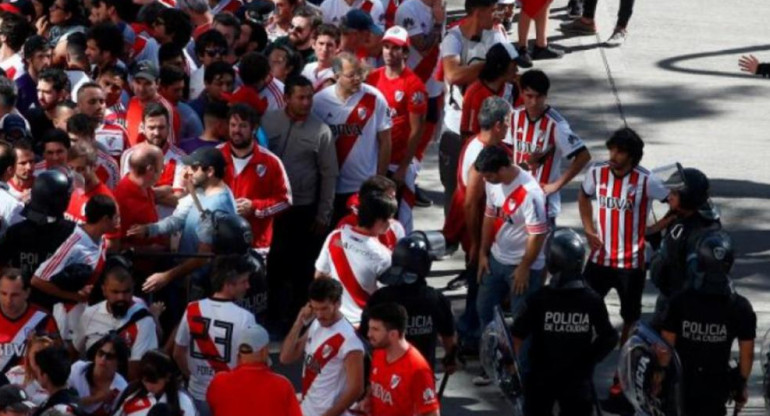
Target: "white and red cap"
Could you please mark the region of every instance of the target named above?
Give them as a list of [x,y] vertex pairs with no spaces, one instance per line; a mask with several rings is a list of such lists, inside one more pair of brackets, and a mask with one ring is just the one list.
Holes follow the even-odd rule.
[[409,36],[407,30],[400,26],[392,26],[385,32],[383,37],[382,42],[389,42],[398,46],[409,46]]

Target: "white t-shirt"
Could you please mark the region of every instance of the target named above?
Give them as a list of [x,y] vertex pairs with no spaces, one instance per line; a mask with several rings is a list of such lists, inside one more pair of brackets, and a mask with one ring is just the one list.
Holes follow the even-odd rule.
[[189,392],[197,400],[205,400],[208,387],[216,372],[230,370],[236,366],[239,337],[240,332],[251,326],[257,325],[252,313],[238,306],[231,301],[209,298],[198,301],[191,302],[187,307],[179,325],[175,340],[176,344],[187,349],[187,361],[190,372]]
[[[80,398],[85,398],[91,396],[91,389],[86,378],[85,369],[91,362],[79,360],[72,364],[70,375],[68,381],[69,386],[77,391]],[[81,409],[88,414],[93,414],[98,411],[101,414],[108,414],[116,402],[120,395],[127,386],[126,380],[119,373],[115,373],[110,389],[113,396],[113,401],[109,403],[98,403],[87,406],[81,406]]]
[[[526,242],[529,235],[542,234],[548,232],[548,223],[545,210],[545,199],[543,191],[535,179],[526,171],[519,169],[519,175],[509,184],[494,184],[486,183],[486,203],[485,216],[497,219],[494,241],[490,251],[496,260],[506,265],[518,265],[526,252]],[[544,253],[542,248],[536,260],[532,265],[531,269],[542,269],[544,265]]]
[[[400,26],[407,30],[408,36],[426,35],[431,32],[435,22],[432,10],[421,0],[408,0],[399,5],[395,15],[395,24]],[[409,54],[406,62],[408,67],[413,70],[417,76],[424,80],[428,73],[431,75],[425,83],[428,96],[432,98],[437,97],[444,91],[444,84],[436,80],[437,68],[441,61],[437,59],[440,53],[438,44],[436,50],[432,50],[421,53],[411,44]],[[435,64],[430,63],[435,59]]]
[[358,233],[350,226],[345,226],[340,229],[333,231],[327,238],[315,265],[316,270],[328,275],[342,283],[343,289],[341,311],[347,320],[356,325],[360,322],[362,310],[368,300],[369,296],[377,290],[377,277],[389,268],[391,264],[391,253],[376,237]]
[[[344,317],[329,327],[322,327],[317,320],[313,322],[308,330],[308,337],[304,350],[305,356],[302,374],[302,396],[301,407],[303,416],[322,416],[339,398],[346,386],[346,374],[344,366],[344,360],[349,353],[364,350],[362,342],[357,336],[353,327]],[[343,412],[343,416],[351,416],[350,412]]]
[[202,65],[190,74],[190,83],[189,100],[193,100],[198,98],[205,88],[205,69]]
[[[73,339],[73,343],[76,349],[83,353],[87,351],[92,345],[107,334],[124,326],[134,314],[140,310],[147,309],[146,304],[140,298],[134,297],[133,303],[124,317],[117,319],[107,309],[107,302],[103,301],[97,304],[87,307],[83,313]],[[155,321],[151,315],[134,322],[120,334],[125,340],[131,351],[129,361],[139,361],[145,352],[158,348],[158,341]]]
[[2,237],[10,226],[24,220],[24,217],[20,214],[24,207],[24,204],[10,193],[7,184],[0,182],[0,237]]
[[314,97],[312,111],[314,115],[330,126],[335,141],[340,169],[336,190],[337,193],[356,193],[364,181],[377,173],[378,157],[378,133],[388,130],[393,127],[388,104],[382,93],[370,85],[362,84],[360,90],[343,102],[336,93],[337,85],[329,86],[317,93]]
[[[161,403],[167,403],[167,395],[163,394],[159,399],[152,394],[139,396],[136,392],[125,400],[118,409],[114,409],[113,416],[147,416],[154,405]],[[179,407],[182,412],[182,416],[197,416],[198,413],[193,401],[188,394],[180,390],[178,394]]]
[[[499,31],[487,30],[483,31],[479,42],[471,41],[463,36],[458,25],[448,30],[441,44],[440,51],[440,64],[443,64],[443,59],[452,56],[458,56],[460,59],[460,65],[466,65],[485,60],[487,51],[496,43],[506,42]],[[447,129],[457,134],[460,134],[460,128],[463,94],[466,86],[452,86],[447,82],[446,88],[448,92],[445,96],[444,119],[444,124]]]
[[318,67],[319,63],[317,61],[306,64],[301,74],[303,76],[312,82],[314,91],[319,91],[324,83],[329,80],[334,78],[334,73],[331,67],[323,69],[322,68],[319,72]]
[[10,80],[15,81],[25,73],[26,73],[23,59],[20,52],[14,54],[5,60],[0,63],[0,68],[4,70],[7,76]]
[[320,6],[324,23],[332,24],[336,26],[340,25],[344,16],[352,9],[360,9],[368,12],[371,16],[374,23],[384,30],[385,22],[385,15],[383,6],[381,0],[354,0],[351,7],[345,0],[324,0]]

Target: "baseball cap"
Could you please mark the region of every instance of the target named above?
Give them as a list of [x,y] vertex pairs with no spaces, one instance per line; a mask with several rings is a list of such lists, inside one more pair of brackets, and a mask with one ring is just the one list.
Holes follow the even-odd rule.
[[159,74],[158,68],[156,66],[152,61],[146,60],[141,61],[137,62],[133,69],[131,74],[133,78],[142,78],[147,79],[154,82],[158,80]]
[[196,150],[190,155],[183,157],[183,161],[186,165],[191,166],[213,167],[216,170],[223,170],[225,166],[225,160],[220,150],[215,147],[203,147]]
[[9,410],[14,412],[23,413],[27,412],[35,408],[35,404],[30,401],[26,392],[16,385],[6,385],[0,388],[0,409],[7,411]]
[[409,46],[409,36],[407,32],[403,27],[399,26],[391,26],[385,33],[382,42],[389,42],[394,44],[398,46]]
[[516,61],[518,54],[513,45],[507,42],[502,42],[494,44],[487,52],[485,58],[486,64],[484,65],[492,65],[494,69],[493,73],[497,73],[501,74],[505,72],[512,61]]
[[261,325],[254,325],[246,328],[242,333],[238,343],[239,347],[246,345],[252,349],[252,352],[257,352],[268,345],[269,341],[269,334]]
[[381,27],[375,24],[370,14],[359,9],[352,9],[343,17],[343,27],[349,29],[364,31],[369,31],[378,36],[382,35],[383,31]]
[[16,114],[8,114],[0,120],[0,130],[5,136],[7,138],[14,140],[23,138],[27,138],[31,135],[27,129],[27,125],[22,117]]

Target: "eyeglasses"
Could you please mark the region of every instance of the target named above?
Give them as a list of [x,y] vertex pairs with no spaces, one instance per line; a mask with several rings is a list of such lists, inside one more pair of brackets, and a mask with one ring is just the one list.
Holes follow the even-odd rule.
[[118,357],[117,356],[115,352],[105,351],[101,349],[97,351],[97,357],[102,358],[103,358],[110,361],[114,360]]
[[212,57],[221,56],[225,54],[225,50],[220,48],[216,48],[214,49],[207,49],[203,52],[209,57]]
[[291,31],[297,31],[301,32],[305,31],[306,27],[299,26],[293,25],[291,25],[289,29]]

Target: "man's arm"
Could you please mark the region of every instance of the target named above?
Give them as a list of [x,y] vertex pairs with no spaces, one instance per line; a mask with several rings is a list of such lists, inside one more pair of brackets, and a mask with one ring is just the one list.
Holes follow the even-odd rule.
[[471,83],[478,78],[484,65],[484,61],[477,62],[467,65],[461,65],[460,57],[456,55],[444,57],[442,60],[445,80],[450,84],[454,85],[463,86]]
[[[190,258],[169,270],[162,272],[155,273],[149,276],[142,286],[142,290],[147,293],[154,292],[161,289],[174,280],[188,275],[196,270],[203,267],[209,262],[209,258]],[[209,244],[200,243],[198,247],[198,254],[212,253],[212,248]]]
[[591,249],[596,251],[602,247],[603,243],[596,231],[593,221],[593,208],[591,199],[581,188],[578,192],[578,202],[579,212],[582,224]]
[[468,182],[467,180],[465,199],[463,205],[467,232],[470,238],[469,262],[472,264],[478,259],[480,242],[482,231],[483,214],[485,195],[485,186],[483,178],[479,172],[473,167],[471,167],[468,174]]
[[276,158],[274,163],[269,168],[272,174],[267,180],[267,183],[270,188],[270,195],[265,198],[261,198],[251,199],[251,206],[249,210],[258,218],[266,218],[274,215],[290,207],[292,203],[291,189],[289,183],[288,176],[282,163]]
[[339,398],[330,409],[324,412],[323,416],[337,416],[341,415],[349,408],[360,399],[364,392],[364,377],[363,352],[359,350],[349,352],[345,357],[344,362],[344,366],[346,377],[346,384]]
[[523,294],[528,286],[531,266],[535,261],[541,251],[546,238],[546,233],[540,234],[529,234],[527,238],[525,252],[519,264],[514,271],[512,288],[516,294]]
[[570,182],[576,175],[580,173],[591,160],[591,155],[587,148],[584,148],[575,154],[573,159],[567,170],[555,181],[546,185],[544,189],[547,195],[557,192]]
[[313,312],[309,305],[305,305],[299,313],[291,329],[287,335],[282,345],[279,357],[281,364],[289,364],[298,360],[302,357],[308,334],[306,330],[312,322]]
[[190,375],[190,371],[188,366],[187,357],[188,348],[178,345],[174,345],[173,357],[184,377],[189,379]]
[[429,52],[434,48],[439,45],[441,41],[442,27],[443,26],[439,23],[433,25],[430,32],[410,36],[410,43],[416,50],[422,54]]
[[331,137],[331,133],[328,127],[321,123],[322,129],[319,150],[317,154],[317,165],[321,177],[320,182],[320,188],[317,212],[316,217],[316,222],[320,224],[324,224],[328,226],[331,219],[336,186],[336,181],[339,174],[339,169],[334,142]]
[[495,218],[490,216],[485,215],[483,221],[481,233],[481,242],[478,254],[479,263],[477,279],[480,283],[482,278],[489,270],[488,258],[494,236],[493,233]]
[[378,145],[378,160],[377,173],[380,175],[385,175],[387,172],[391,155],[391,129],[387,129],[377,133]]
[[31,286],[51,296],[78,303],[78,302],[86,302],[89,296],[82,291],[76,292],[65,291],[49,281],[44,280],[34,275],[31,280]]
[[161,186],[153,187],[156,202],[162,205],[172,207],[176,207],[179,200],[181,194],[176,193],[170,185]]
[[407,148],[403,158],[400,162],[394,179],[403,181],[405,174],[415,155],[421,140],[424,126],[425,114],[409,113],[410,130],[410,134],[408,139]]

